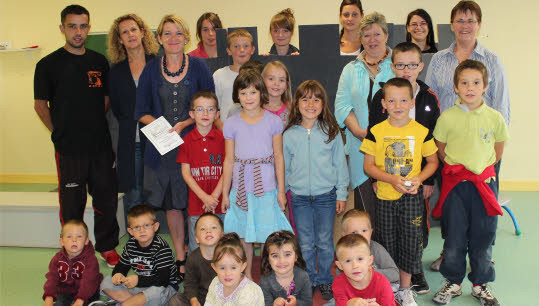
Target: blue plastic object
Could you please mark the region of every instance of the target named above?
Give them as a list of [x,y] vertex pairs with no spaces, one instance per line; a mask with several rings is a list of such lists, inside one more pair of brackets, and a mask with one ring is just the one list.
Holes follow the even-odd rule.
[[510,216],[513,222],[515,229],[515,233],[517,236],[521,235],[521,232],[519,228],[518,223],[512,211],[506,205],[502,205],[502,206],[507,212]]

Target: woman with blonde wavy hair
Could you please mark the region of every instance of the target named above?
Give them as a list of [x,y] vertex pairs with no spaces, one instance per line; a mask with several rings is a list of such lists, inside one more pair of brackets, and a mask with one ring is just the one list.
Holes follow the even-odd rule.
[[110,29],[107,39],[107,52],[109,59],[114,65],[110,71],[108,82],[109,86],[109,93],[112,110],[119,123],[119,131],[117,155],[118,159],[117,168],[119,187],[119,191],[125,193],[123,200],[126,210],[145,201],[142,197],[143,181],[143,161],[144,143],[139,130],[140,126],[134,118],[134,113],[138,80],[147,62],[152,59],[159,50],[159,46],[152,32],[144,21],[138,16],[134,14],[126,14],[115,19]]
[[[190,33],[186,22],[180,16],[170,14],[163,17],[157,29],[157,38],[163,48],[164,54],[155,58],[147,64],[141,75],[136,97],[135,117],[141,124],[149,124],[158,118],[163,117],[172,127],[169,132],[175,132],[183,138],[194,128],[194,119],[190,117],[189,113],[191,109],[190,102],[193,95],[199,91],[204,90],[215,92],[213,77],[204,60],[197,57],[186,54],[184,50],[190,39]],[[176,256],[176,265],[178,269],[180,283],[185,275],[185,249],[184,212],[188,203],[188,187],[181,174],[181,164],[177,164],[178,147],[163,155],[160,154],[152,143],[148,142],[145,147],[144,162],[144,191],[148,196],[144,202],[154,207],[160,207],[166,210],[167,221]]]

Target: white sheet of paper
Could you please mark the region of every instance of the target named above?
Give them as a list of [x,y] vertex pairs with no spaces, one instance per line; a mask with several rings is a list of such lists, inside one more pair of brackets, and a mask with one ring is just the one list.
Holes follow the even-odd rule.
[[161,155],[165,154],[184,143],[180,136],[175,132],[168,132],[172,127],[166,119],[162,116],[155,120],[151,123],[140,129],[148,139],[151,142]]

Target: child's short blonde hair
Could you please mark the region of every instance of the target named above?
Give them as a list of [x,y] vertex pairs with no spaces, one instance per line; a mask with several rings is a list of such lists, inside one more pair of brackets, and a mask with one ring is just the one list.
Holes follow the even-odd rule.
[[365,246],[369,251],[370,253],[370,247],[368,242],[362,235],[358,234],[349,234],[340,238],[337,243],[335,250],[337,258],[338,261],[339,259],[339,251],[345,248],[351,248],[361,246]]
[[352,219],[366,218],[369,222],[369,228],[373,229],[372,228],[371,219],[369,214],[365,211],[357,209],[351,209],[345,213],[342,219],[341,224],[342,231],[344,232],[346,227],[347,222]]
[[83,228],[84,231],[87,239],[88,235],[88,228],[84,221],[76,219],[71,219],[63,224],[61,229],[60,238],[64,237],[63,236],[65,227],[69,225],[75,226],[79,226]]
[[234,38],[241,37],[245,37],[249,39],[252,48],[254,41],[253,37],[247,30],[243,29],[238,29],[228,34],[227,39],[227,47],[230,48],[232,43],[232,39]]
[[145,215],[149,215],[155,223],[156,219],[155,211],[148,205],[144,204],[140,204],[131,208],[128,212],[127,216],[128,226],[130,226],[131,221],[135,218]]

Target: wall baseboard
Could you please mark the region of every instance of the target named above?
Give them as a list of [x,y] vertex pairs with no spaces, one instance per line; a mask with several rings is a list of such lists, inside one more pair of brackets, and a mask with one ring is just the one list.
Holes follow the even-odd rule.
[[29,184],[33,183],[42,184],[54,184],[58,183],[58,179],[57,174],[0,174],[0,183],[25,183]]
[[500,183],[500,190],[503,191],[539,191],[539,181],[515,180],[501,180]]

